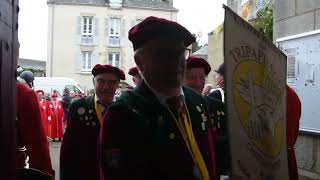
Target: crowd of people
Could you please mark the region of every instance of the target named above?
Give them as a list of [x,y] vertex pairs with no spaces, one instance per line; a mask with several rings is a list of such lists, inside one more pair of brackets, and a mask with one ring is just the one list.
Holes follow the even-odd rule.
[[[214,89],[209,85],[205,85],[206,78],[212,69],[206,60],[190,55],[189,45],[196,41],[189,31],[178,23],[157,17],[149,17],[130,29],[128,36],[133,45],[135,66],[128,71],[131,76],[136,88],[122,92],[120,97],[115,100],[115,96],[121,80],[125,80],[125,73],[120,69],[110,65],[96,64],[92,70],[94,90],[93,95],[79,98],[71,97],[67,89],[63,93],[62,97],[56,92],[51,93],[49,101],[42,90],[37,91],[38,97],[34,107],[38,106],[39,118],[38,126],[41,137],[39,146],[45,147],[41,153],[46,157],[41,160],[46,161],[48,165],[37,166],[31,163],[30,167],[38,169],[49,175],[53,175],[47,143],[43,137],[48,137],[52,140],[62,140],[60,156],[60,180],[72,179],[87,180],[150,179],[188,179],[215,180],[224,175],[230,175],[230,156],[228,148],[227,123],[227,114],[225,110],[224,67],[223,63],[216,71],[219,89]],[[298,124],[294,123],[292,127],[288,125],[292,130],[292,136],[288,137],[292,149],[297,133],[295,129]],[[297,113],[290,120],[299,121],[299,102],[296,95],[293,105]],[[290,179],[294,179],[296,169],[295,164],[294,153],[290,163]],[[31,154],[29,159],[38,159]],[[27,150],[32,149],[25,143]]]

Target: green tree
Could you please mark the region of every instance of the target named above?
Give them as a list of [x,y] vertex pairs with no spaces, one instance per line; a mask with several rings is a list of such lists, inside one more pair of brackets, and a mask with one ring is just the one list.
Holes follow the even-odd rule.
[[196,39],[197,40],[193,43],[192,44],[192,48],[191,46],[192,53],[193,53],[199,50],[199,49],[203,46],[199,45],[198,40],[199,42],[199,37],[195,35],[197,34],[192,33],[192,34]]
[[257,12],[257,16],[253,23],[253,26],[257,29],[265,34],[268,39],[273,40],[273,8],[271,4],[268,4],[262,9]]

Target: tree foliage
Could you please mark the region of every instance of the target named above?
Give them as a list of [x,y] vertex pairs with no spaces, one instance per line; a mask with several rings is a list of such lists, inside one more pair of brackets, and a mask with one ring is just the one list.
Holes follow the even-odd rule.
[[273,40],[273,9],[272,5],[268,4],[262,9],[257,12],[257,16],[254,22],[253,21],[253,26],[257,29],[265,34],[268,39]]
[[192,44],[192,48],[191,46],[192,53],[193,53],[199,50],[199,49],[203,46],[199,45],[198,40],[199,42],[199,37],[195,36],[197,35],[193,33],[192,35],[195,37],[196,37],[196,41],[193,43]]

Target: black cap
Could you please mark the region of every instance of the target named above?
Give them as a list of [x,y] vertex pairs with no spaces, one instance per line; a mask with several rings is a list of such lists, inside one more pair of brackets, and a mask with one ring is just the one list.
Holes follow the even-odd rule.
[[225,75],[225,71],[224,64],[223,62],[219,67],[217,71],[216,69],[215,72],[216,72],[223,76]]

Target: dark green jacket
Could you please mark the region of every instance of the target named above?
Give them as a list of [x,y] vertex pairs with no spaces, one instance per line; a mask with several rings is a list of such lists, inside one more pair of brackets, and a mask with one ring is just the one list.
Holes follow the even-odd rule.
[[[100,136],[100,165],[102,178],[107,180],[124,179],[160,179],[175,180],[179,179],[190,180],[197,179],[194,163],[183,140],[180,132],[168,110],[165,106],[161,105],[155,96],[145,83],[143,83],[131,92],[123,93],[117,102],[110,107],[107,114],[104,118]],[[193,131],[200,150],[205,160],[212,180],[216,178],[215,169],[214,144],[209,143],[212,136],[212,128],[210,121],[207,104],[203,97],[195,92],[187,88],[183,88],[186,105],[189,111],[192,122]]]

